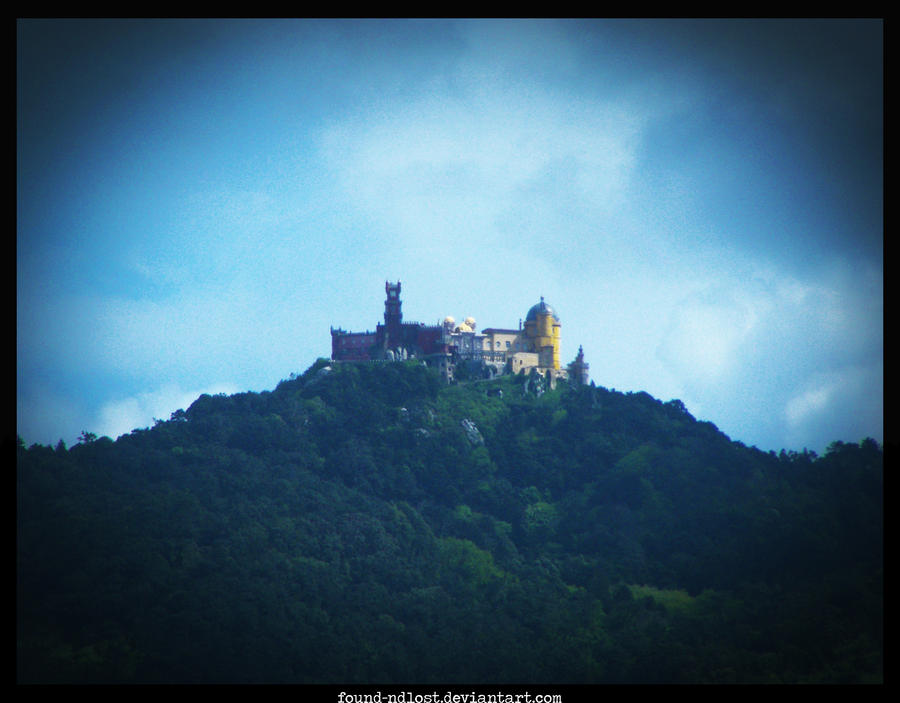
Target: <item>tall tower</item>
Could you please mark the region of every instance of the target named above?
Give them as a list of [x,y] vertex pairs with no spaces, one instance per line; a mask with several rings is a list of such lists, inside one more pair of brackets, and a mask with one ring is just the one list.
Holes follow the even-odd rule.
[[590,381],[589,376],[589,364],[584,361],[584,355],[582,346],[580,345],[576,359],[568,365],[569,375],[569,380],[575,384],[588,385]]
[[386,281],[385,286],[386,295],[384,316],[385,328],[387,334],[388,346],[399,343],[401,336],[402,315],[400,295],[401,287],[401,283],[399,279],[395,285]]
[[524,331],[532,351],[541,353],[541,365],[556,369],[560,369],[560,336],[561,324],[559,318],[551,306],[545,302],[542,295],[540,302],[532,307],[528,312],[524,327]]

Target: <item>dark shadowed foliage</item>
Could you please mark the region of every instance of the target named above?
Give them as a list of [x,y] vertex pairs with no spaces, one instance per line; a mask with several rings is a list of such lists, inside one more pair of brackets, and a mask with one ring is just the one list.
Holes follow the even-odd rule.
[[437,683],[876,682],[883,678],[883,456],[876,442],[834,443],[822,458],[807,452],[765,453],[732,441],[708,422],[698,422],[681,403],[592,387],[560,387],[537,396],[517,376],[442,387],[436,374],[416,362],[330,365],[322,359],[301,376],[281,382],[273,392],[201,397],[171,418],[113,441],[87,433],[73,448],[17,445],[17,670],[19,682]]

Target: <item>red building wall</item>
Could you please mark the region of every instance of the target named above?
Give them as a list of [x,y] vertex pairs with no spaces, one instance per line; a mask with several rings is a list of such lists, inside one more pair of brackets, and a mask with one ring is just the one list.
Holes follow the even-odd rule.
[[332,330],[332,360],[362,361],[371,359],[370,349],[376,344],[376,335],[372,333],[349,333],[338,330]]

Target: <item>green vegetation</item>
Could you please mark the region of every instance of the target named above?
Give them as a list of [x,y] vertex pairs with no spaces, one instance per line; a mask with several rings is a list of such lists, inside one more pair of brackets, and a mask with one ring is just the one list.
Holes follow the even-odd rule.
[[629,588],[634,599],[641,599],[647,597],[651,598],[654,602],[663,606],[667,611],[688,614],[695,612],[695,608],[696,598],[688,594],[685,590],[673,589],[659,589],[651,586],[637,585],[631,585]]
[[171,419],[113,440],[85,432],[77,446],[17,446],[17,670],[19,682],[573,683],[658,682],[874,682],[883,678],[883,450],[873,441],[831,445],[826,455],[762,452],[730,440],[710,423],[695,421],[680,402],[592,387],[563,388],[538,394],[523,375],[442,387],[436,374],[416,362],[334,365],[323,360],[269,392],[201,397]]

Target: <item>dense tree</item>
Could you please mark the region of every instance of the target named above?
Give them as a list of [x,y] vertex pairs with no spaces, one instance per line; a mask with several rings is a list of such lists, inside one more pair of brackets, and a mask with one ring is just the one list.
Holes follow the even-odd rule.
[[323,359],[270,392],[199,397],[188,409],[115,441],[86,433],[72,449],[17,445],[17,667],[20,682],[588,682],[864,682],[881,680],[883,669],[883,455],[877,442],[834,443],[822,458],[808,452],[764,453],[731,441],[710,423],[694,420],[681,403],[594,387],[545,389],[519,375],[442,387],[436,373],[415,362],[333,365]]

